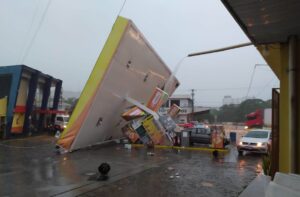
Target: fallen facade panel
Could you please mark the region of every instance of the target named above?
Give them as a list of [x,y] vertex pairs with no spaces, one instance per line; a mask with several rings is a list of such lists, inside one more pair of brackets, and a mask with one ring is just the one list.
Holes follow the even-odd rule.
[[103,49],[85,86],[83,90],[69,122],[68,126],[62,134],[58,141],[58,145],[67,150],[71,151],[109,140],[123,137],[122,128],[129,123],[122,118],[122,114],[132,106],[137,106],[148,113],[155,115],[153,111],[145,106],[150,100],[157,88],[163,89],[169,96],[174,92],[179,83],[175,77],[171,77],[172,73],[131,21],[122,17],[118,17]]

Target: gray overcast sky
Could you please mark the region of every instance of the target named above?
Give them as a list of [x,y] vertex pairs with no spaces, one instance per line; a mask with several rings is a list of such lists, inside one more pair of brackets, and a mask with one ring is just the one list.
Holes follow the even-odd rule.
[[[124,0],[0,0],[0,66],[24,64],[63,80],[63,90],[81,91],[102,49],[114,22],[123,3]],[[181,58],[189,53],[212,49],[250,41],[248,39],[219,0],[127,0],[120,16],[132,19],[153,47],[172,70]],[[176,75],[181,84],[176,93],[189,93],[192,88],[196,88],[196,104],[208,106],[220,106],[224,95],[230,95],[235,98],[245,97],[254,65],[265,63],[263,59],[254,47],[247,47],[230,51],[185,59]],[[254,77],[252,88],[249,95],[264,99],[271,99],[271,87],[278,87],[279,82],[269,67],[257,67]],[[47,12],[45,11],[49,4]],[[41,20],[45,14],[44,20]]]

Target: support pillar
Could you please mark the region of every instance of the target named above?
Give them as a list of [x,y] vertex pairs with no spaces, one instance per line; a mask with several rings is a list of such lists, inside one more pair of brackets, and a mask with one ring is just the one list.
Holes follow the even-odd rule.
[[39,120],[39,127],[38,125],[39,130],[43,129],[43,125],[45,116],[45,110],[47,110],[47,106],[50,94],[51,85],[52,81],[52,80],[51,76],[50,78],[47,78],[45,84],[44,83],[43,94],[41,109],[41,112]]
[[296,36],[291,36],[289,39],[289,61],[288,65],[289,87],[289,115],[290,113],[289,125],[290,147],[291,165],[290,169],[292,173],[296,173],[297,169],[297,158],[299,157],[297,154],[297,123],[297,114],[298,116],[297,109],[297,102],[296,85],[297,87],[296,78],[297,73],[296,71],[297,67],[296,58],[296,50],[297,40]]
[[23,132],[25,135],[29,133],[30,129],[31,120],[30,119],[31,114],[32,114],[35,97],[36,92],[37,88],[38,81],[39,75],[39,73],[41,72],[37,71],[31,75],[31,79],[30,79],[28,95],[26,105],[25,119],[24,120]]
[[[56,84],[55,92],[54,96],[53,105],[52,109],[55,110],[59,109],[58,108],[59,103],[61,94],[62,86],[62,81],[60,80],[58,80]],[[55,116],[55,114],[53,114],[51,118],[51,121],[54,122]]]

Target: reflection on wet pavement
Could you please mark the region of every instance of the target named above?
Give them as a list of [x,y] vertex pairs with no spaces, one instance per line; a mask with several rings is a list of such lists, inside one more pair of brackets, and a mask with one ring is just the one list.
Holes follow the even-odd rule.
[[[154,150],[154,155],[148,155],[146,148],[138,148],[129,150],[120,145],[98,147],[77,151],[71,154],[57,155],[54,149],[54,138],[46,136],[40,136],[22,140],[2,141],[5,146],[0,146],[0,196],[48,196],[61,195],[74,196],[80,194],[84,196],[198,196],[237,196],[255,177],[261,170],[261,155],[249,154],[239,158],[235,149],[233,146],[227,155],[219,154],[218,158],[214,158],[211,153],[207,152],[158,149]],[[96,175],[98,165],[103,162],[108,162],[111,166],[110,179],[105,182],[100,182],[94,181],[91,177]],[[21,148],[19,147],[34,147],[32,148]]]

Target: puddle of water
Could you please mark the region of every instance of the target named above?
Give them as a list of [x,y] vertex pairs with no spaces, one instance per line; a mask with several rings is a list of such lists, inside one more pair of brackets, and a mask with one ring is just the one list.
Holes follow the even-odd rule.
[[84,174],[87,176],[93,176],[97,174],[96,172],[88,172]]
[[210,182],[201,182],[201,185],[205,187],[214,187],[214,184]]
[[238,159],[238,152],[236,148],[237,147],[231,146],[229,146],[228,149],[229,149],[229,153],[225,155],[223,160],[224,162],[233,163],[237,163]]

